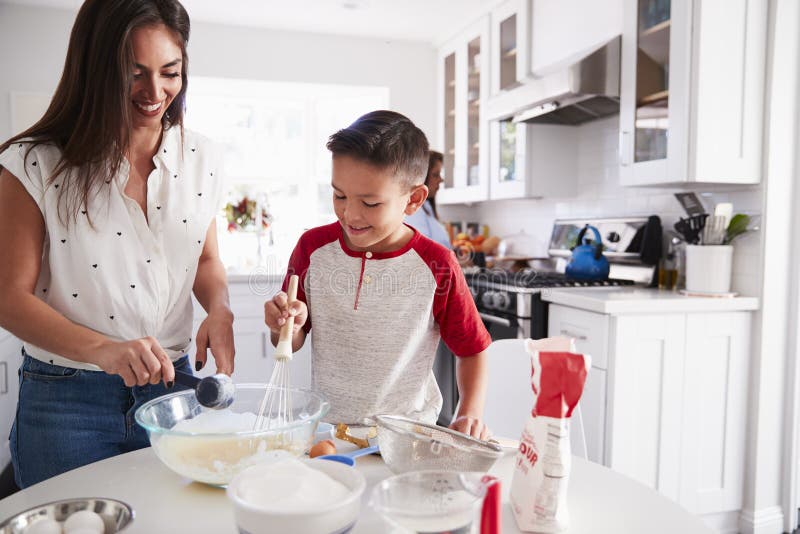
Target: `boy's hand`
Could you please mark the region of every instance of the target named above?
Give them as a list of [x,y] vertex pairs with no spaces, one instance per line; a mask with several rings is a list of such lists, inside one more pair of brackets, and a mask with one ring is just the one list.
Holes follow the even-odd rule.
[[290,307],[288,303],[288,296],[285,292],[281,291],[273,297],[273,299],[266,302],[264,306],[265,314],[265,323],[272,333],[279,334],[282,327],[290,315],[295,316],[293,334],[297,333],[307,320],[308,314],[308,310],[306,304],[299,300],[292,303]]
[[486,425],[481,419],[467,415],[462,415],[456,417],[451,423],[449,428],[463,433],[484,441],[488,440],[491,436],[491,433]]

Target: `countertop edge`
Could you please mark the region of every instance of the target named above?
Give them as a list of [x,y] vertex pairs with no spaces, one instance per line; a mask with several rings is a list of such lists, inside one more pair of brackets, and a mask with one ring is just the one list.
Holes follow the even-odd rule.
[[564,290],[554,289],[542,294],[542,299],[553,304],[558,304],[593,312],[610,315],[653,313],[682,313],[705,312],[744,311],[754,311],[759,309],[759,299],[755,297],[734,297],[730,298],[702,297],[675,297],[672,293],[667,294],[663,300],[654,299],[642,300],[633,298],[631,299],[607,300],[601,297],[594,297],[588,296],[583,292],[577,293],[568,289]]

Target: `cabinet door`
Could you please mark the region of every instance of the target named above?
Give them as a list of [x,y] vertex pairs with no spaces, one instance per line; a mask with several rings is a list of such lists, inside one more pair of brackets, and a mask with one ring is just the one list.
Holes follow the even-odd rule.
[[[585,451],[588,459],[593,462],[605,465],[605,444],[607,371],[592,366],[588,374],[579,406],[583,423],[583,429],[586,445]],[[573,414],[571,421],[570,434],[572,453],[581,457],[584,453],[584,446],[581,439],[580,425],[576,410]]]
[[489,86],[489,17],[484,17],[439,49],[438,81],[439,91],[438,102],[440,131],[439,144],[444,155],[443,174],[444,181],[437,196],[437,202],[445,204],[486,200],[488,196],[488,134],[485,124],[485,104]]
[[597,45],[610,40],[622,33],[623,15],[623,0],[535,0],[529,13],[530,37],[528,41],[531,69],[534,75],[541,76],[568,65]]
[[690,180],[700,182],[755,183],[760,182],[763,124],[766,35],[768,2],[756,2],[745,0],[702,0],[694,3],[694,20],[701,22],[693,26],[692,106],[694,143],[690,146]]
[[688,314],[686,321],[686,357],[684,386],[685,396],[684,405],[680,503],[690,511],[699,514],[740,510],[743,497],[747,409],[748,373],[748,357],[750,353],[750,332],[751,314],[746,312]]
[[679,498],[680,466],[680,447],[682,434],[685,321],[683,315],[632,315],[612,318],[612,360],[609,366],[609,400],[607,454],[611,468],[635,479],[675,500]]
[[490,49],[491,57],[490,65],[491,69],[491,94],[496,95],[504,91],[512,90],[527,80],[532,79],[530,56],[530,48],[531,0],[509,0],[492,10],[491,15],[491,45]]
[[625,185],[640,185],[686,181],[688,177],[688,164],[689,74],[691,66],[691,2],[673,2],[669,0],[626,0],[625,15],[621,65],[620,137],[621,183]]
[[0,471],[10,460],[10,452],[8,448],[8,436],[15,417],[18,397],[19,385],[17,372],[21,364],[21,341],[4,331],[0,330]]

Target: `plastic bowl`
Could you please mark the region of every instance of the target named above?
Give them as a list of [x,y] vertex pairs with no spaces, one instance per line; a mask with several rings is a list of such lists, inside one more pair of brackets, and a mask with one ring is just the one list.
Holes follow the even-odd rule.
[[387,466],[396,474],[422,470],[465,471],[487,472],[502,455],[503,451],[499,444],[482,441],[450,429],[420,422],[404,417],[389,415],[379,415],[375,417],[378,429],[378,442],[382,456]]
[[251,477],[259,477],[268,476],[268,466],[262,465],[253,466],[243,471],[232,480],[227,489],[228,498],[233,503],[236,522],[239,531],[254,534],[288,533],[295,534],[341,534],[349,531],[357,521],[360,512],[361,498],[366,486],[365,476],[357,470],[336,462],[316,459],[304,459],[303,463],[326,474],[344,485],[350,491],[341,501],[326,507],[320,507],[312,511],[289,511],[278,508],[266,509],[243,500],[239,495],[239,488],[243,481]]
[[235,430],[225,431],[224,427],[219,428],[203,427],[201,432],[174,430],[178,423],[208,412],[204,417],[228,417],[227,411],[242,414],[257,414],[268,386],[264,384],[237,384],[234,402],[225,410],[211,410],[200,405],[196,399],[194,390],[185,390],[162,396],[143,405],[135,413],[136,422],[146,429],[154,452],[167,467],[182,476],[211,485],[224,486],[237,474],[249,466],[283,456],[299,456],[305,454],[311,445],[318,422],[329,411],[329,405],[321,394],[309,390],[290,388],[293,423],[254,431],[248,423],[243,431],[240,424]]
[[0,525],[0,534],[22,534],[34,522],[47,518],[63,523],[70,515],[76,512],[86,510],[94,512],[100,515],[104,521],[106,534],[113,534],[122,531],[134,521],[134,511],[128,504],[114,499],[100,498],[76,498],[56,501],[25,510],[3,521]]

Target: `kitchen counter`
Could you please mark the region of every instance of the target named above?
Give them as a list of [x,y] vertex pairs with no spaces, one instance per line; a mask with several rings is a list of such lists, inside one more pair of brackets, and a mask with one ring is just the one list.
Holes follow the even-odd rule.
[[[124,534],[173,532],[231,534],[236,532],[233,511],[224,490],[189,481],[168,470],[157,458],[150,447],[82,467],[40,483],[0,501],[0,518],[7,518],[29,508],[60,499],[91,496],[115,498],[131,504],[135,511],[135,519]],[[575,457],[569,486],[570,534],[638,534],[644,532],[651,534],[713,534],[699,519],[655,491],[604,467]],[[361,516],[350,534],[373,534],[377,532],[400,534],[399,530],[392,531],[368,504],[372,488],[391,473],[379,456],[370,456],[357,459],[357,469],[363,473],[367,481],[367,488],[362,498]],[[490,472],[502,480],[503,514],[503,533],[519,533],[508,502],[514,463],[513,449],[498,462]],[[345,451],[348,445],[340,442]]]
[[229,284],[254,283],[261,284],[282,283],[286,273],[265,273],[257,272],[247,273],[237,272],[235,273],[227,273],[227,279]]
[[634,313],[680,313],[738,311],[749,311],[758,309],[759,301],[754,297],[734,297],[730,298],[685,296],[678,292],[636,287],[597,287],[593,288],[547,289],[542,291],[541,296],[544,301],[598,313],[616,315]]

